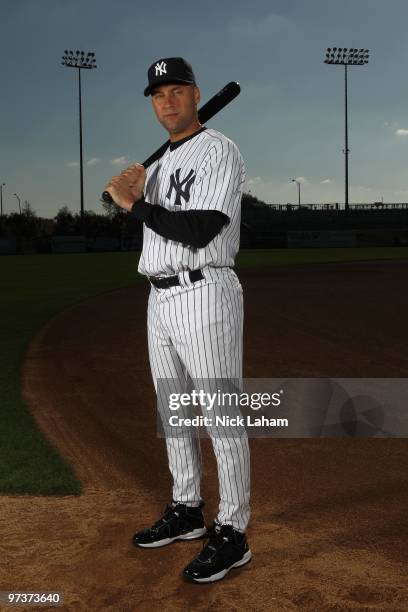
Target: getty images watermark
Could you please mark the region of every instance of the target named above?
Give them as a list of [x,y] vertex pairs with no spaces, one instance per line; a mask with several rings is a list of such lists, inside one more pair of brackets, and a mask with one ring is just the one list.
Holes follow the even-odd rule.
[[[192,388],[191,392],[178,393],[174,392],[169,395],[168,407],[170,411],[177,411],[185,407],[199,407],[208,413],[188,417],[177,414],[170,415],[168,420],[170,427],[187,427],[210,426],[223,427],[238,426],[257,427],[261,426],[288,427],[288,418],[270,418],[263,415],[257,418],[250,414],[243,416],[237,408],[248,407],[253,411],[257,411],[264,407],[278,407],[281,403],[280,391],[270,394],[266,392],[262,393],[230,392],[218,390],[214,392],[207,392],[203,389],[197,390]],[[231,414],[230,410],[233,406],[236,410]]]
[[378,437],[408,437],[408,411],[406,407],[408,394],[408,379],[315,378],[249,379],[203,379],[197,380],[159,379],[157,388],[158,432],[159,437],[201,436],[232,437],[236,436],[301,438],[314,437]]

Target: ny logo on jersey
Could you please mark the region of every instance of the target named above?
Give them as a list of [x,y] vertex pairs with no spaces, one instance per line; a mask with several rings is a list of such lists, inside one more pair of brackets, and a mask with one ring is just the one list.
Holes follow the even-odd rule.
[[190,190],[196,176],[194,175],[194,171],[192,168],[186,178],[182,181],[180,181],[180,176],[181,168],[179,168],[171,175],[170,180],[170,186],[166,197],[170,199],[174,188],[176,192],[176,197],[173,205],[181,206],[181,196],[183,197],[186,203],[190,200]]
[[163,74],[167,74],[166,66],[167,68],[166,62],[162,61],[155,64],[155,76],[161,75]]

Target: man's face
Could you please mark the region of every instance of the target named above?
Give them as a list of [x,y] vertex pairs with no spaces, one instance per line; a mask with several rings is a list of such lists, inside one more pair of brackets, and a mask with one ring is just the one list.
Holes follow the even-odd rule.
[[168,83],[154,87],[151,97],[154,110],[158,120],[169,133],[173,134],[182,133],[190,128],[190,126],[197,122],[197,105],[200,99],[200,92],[197,86],[190,84]]

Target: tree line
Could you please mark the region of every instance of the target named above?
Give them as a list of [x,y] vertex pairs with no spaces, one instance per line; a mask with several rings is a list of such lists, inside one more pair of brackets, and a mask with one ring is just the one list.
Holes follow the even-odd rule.
[[[26,202],[20,213],[14,212],[1,216],[0,233],[2,237],[15,237],[19,240],[38,240],[50,238],[54,236],[63,236],[84,235],[88,237],[120,237],[126,234],[141,232],[143,224],[114,204],[101,203],[105,211],[99,214],[92,211],[85,211],[82,219],[80,213],[73,213],[68,206],[61,207],[53,218],[47,218],[38,216],[30,203]],[[263,203],[250,193],[243,193],[242,206],[249,210],[254,203],[262,204]]]

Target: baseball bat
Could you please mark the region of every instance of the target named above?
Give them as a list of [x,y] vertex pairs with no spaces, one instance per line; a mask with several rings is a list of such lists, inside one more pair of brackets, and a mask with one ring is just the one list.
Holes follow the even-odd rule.
[[[205,104],[198,110],[198,119],[200,123],[206,123],[233,100],[240,93],[241,89],[239,83],[234,81],[231,81],[226,85]],[[152,164],[163,155],[170,143],[168,139],[164,144],[157,149],[142,165],[146,168]],[[104,191],[102,195],[102,200],[109,204],[113,203],[113,199],[108,191]]]

